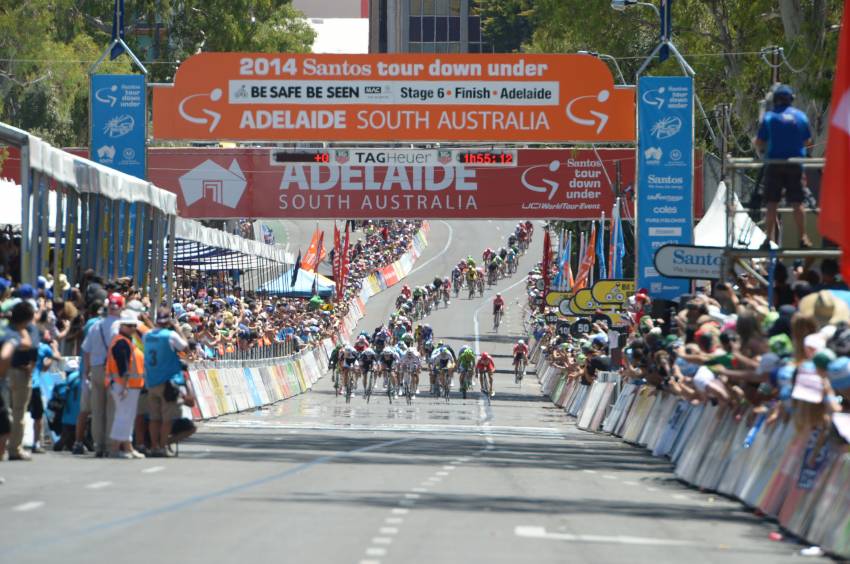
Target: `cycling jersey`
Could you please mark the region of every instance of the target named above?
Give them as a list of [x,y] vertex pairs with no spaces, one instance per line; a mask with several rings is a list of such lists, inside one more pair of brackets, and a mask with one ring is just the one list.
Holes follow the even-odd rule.
[[527,345],[523,344],[523,345],[516,344],[513,349],[513,353],[515,357],[519,355],[520,354],[527,355],[529,350]]
[[395,351],[391,351],[388,355],[383,353],[380,356],[380,361],[381,365],[387,368],[392,368],[395,363],[399,361],[399,355]]
[[505,303],[503,298],[497,297],[498,298],[494,298],[493,303],[494,311],[501,309],[504,307]]
[[478,361],[476,365],[476,370],[484,372],[493,372],[495,369],[494,360],[490,357],[482,357]]
[[418,370],[421,366],[421,358],[417,352],[413,349],[409,349],[401,359],[401,365],[407,369]]
[[471,368],[475,365],[476,359],[475,353],[470,349],[466,349],[460,353],[458,359],[458,363],[461,368]]

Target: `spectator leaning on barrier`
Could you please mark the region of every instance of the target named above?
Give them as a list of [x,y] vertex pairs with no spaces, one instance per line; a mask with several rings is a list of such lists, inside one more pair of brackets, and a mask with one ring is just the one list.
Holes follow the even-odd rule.
[[114,408],[113,402],[105,387],[105,367],[110,343],[118,333],[118,322],[125,303],[124,297],[118,293],[111,293],[107,301],[107,316],[92,324],[83,342],[82,347],[85,370],[85,378],[81,413],[91,413],[91,427],[96,456],[103,457],[107,449],[107,435],[111,425]]
[[[812,144],[809,121],[805,113],[793,107],[794,95],[793,90],[785,85],[781,85],[773,92],[773,108],[766,112],[759,126],[756,142],[756,147],[760,150],[765,150],[765,158],[772,160],[778,160],[805,157]],[[801,238],[800,245],[804,248],[811,248],[811,242],[805,232],[803,177],[803,165],[788,163],[768,163],[765,169],[765,191],[767,206],[766,245],[774,239],[778,206],[784,191],[786,199],[794,211],[794,220]]]
[[145,385],[148,390],[148,404],[150,421],[151,457],[164,457],[169,456],[166,446],[171,432],[172,422],[180,416],[178,387],[183,384],[183,365],[177,353],[185,350],[190,346],[180,333],[168,307],[162,307],[157,310],[156,327],[145,335],[144,344]]

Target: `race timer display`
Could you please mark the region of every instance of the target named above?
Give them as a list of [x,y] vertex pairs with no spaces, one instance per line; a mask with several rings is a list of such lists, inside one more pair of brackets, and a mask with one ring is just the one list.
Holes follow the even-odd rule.
[[499,152],[457,152],[457,162],[461,164],[478,165],[500,165],[511,166],[515,165],[515,154],[508,152],[501,153]]

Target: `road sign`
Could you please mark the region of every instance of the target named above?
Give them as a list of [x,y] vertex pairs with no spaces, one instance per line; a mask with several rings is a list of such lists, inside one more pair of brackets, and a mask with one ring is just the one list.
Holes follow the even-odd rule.
[[661,275],[671,278],[700,279],[698,280],[720,279],[722,272],[722,264],[724,249],[720,247],[712,247],[685,245],[664,245],[655,252],[654,263],[655,268]]
[[584,334],[589,334],[592,330],[592,324],[590,320],[586,318],[581,318],[571,325],[570,331],[571,335],[575,338],[579,338]]
[[635,224],[637,231],[637,282],[639,287],[648,288],[653,298],[675,299],[690,289],[687,282],[662,276],[653,265],[654,251],[664,244],[691,244],[693,240],[693,163],[694,141],[693,79],[689,77],[645,77],[639,80],[638,108],[639,138],[638,142],[637,215]]
[[286,54],[203,52],[190,57],[178,67],[172,88],[157,88],[154,92],[153,136],[159,139],[383,142],[390,141],[589,142],[635,142],[635,95],[632,87],[615,87],[613,77],[605,62],[589,55],[557,54]]
[[146,104],[145,75],[129,75],[92,75],[90,81],[91,137],[91,159],[98,163],[142,179],[146,178]]
[[558,310],[561,315],[569,316],[573,315],[570,306],[570,299],[564,298],[558,304]]
[[156,150],[151,157],[151,180],[158,186],[177,193],[179,212],[182,217],[197,219],[242,217],[267,218],[381,218],[390,216],[401,218],[533,218],[596,219],[613,206],[613,197],[605,178],[617,176],[616,163],[621,162],[622,177],[626,183],[634,179],[633,151],[623,149],[599,150],[516,150],[516,162],[505,167],[482,164],[458,165],[449,151],[443,164],[436,155],[426,152],[391,152],[387,150],[350,148],[323,152],[287,153],[277,149],[241,148],[223,150],[215,148],[189,149]]
[[571,333],[571,326],[569,323],[561,321],[563,322],[559,322],[556,328],[556,332],[559,336],[564,337],[568,337]]
[[591,289],[592,298],[597,302],[601,304],[612,304],[621,305],[625,303],[629,296],[635,294],[635,284],[634,280],[600,280],[595,283]]

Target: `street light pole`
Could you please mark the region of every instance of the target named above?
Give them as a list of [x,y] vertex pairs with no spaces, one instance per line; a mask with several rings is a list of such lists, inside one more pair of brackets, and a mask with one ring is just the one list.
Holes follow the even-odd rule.
[[610,55],[593,51],[581,50],[577,54],[589,55],[601,59],[611,61],[617,72],[620,80],[623,85],[627,85],[626,81],[616,58]]

